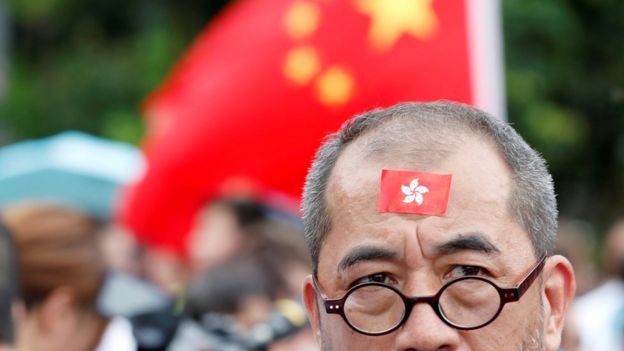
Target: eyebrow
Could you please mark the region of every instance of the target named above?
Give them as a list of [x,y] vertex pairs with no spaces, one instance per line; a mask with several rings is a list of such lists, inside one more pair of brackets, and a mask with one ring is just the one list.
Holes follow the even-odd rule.
[[342,272],[354,265],[364,261],[385,260],[389,260],[396,259],[398,255],[395,251],[385,248],[374,246],[365,245],[363,246],[358,246],[350,250],[341,260],[338,265],[338,272]]
[[478,232],[471,232],[473,233],[460,234],[455,238],[453,239],[435,246],[435,249],[438,254],[450,254],[465,251],[475,251],[487,254],[497,254],[501,252],[486,236]]

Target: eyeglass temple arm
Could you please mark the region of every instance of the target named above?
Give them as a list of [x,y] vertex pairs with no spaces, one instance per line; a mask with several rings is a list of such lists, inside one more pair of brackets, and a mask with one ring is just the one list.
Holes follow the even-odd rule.
[[524,294],[529,288],[542,271],[547,256],[543,256],[536,265],[517,287],[513,288],[505,289],[501,289],[503,293],[502,295],[504,302],[509,302],[518,301]]
[[317,278],[313,275],[313,284],[316,290],[319,294],[324,304],[326,312],[329,313],[341,314],[342,309],[345,301],[345,298],[333,300],[327,298],[323,293],[318,282]]

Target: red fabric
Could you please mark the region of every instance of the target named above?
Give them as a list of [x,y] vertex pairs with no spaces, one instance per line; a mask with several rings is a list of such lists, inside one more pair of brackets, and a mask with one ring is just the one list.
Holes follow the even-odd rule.
[[446,211],[449,197],[452,174],[436,174],[423,172],[392,170],[382,169],[380,192],[378,207],[379,212],[413,213],[412,214],[431,215],[442,216]]
[[[186,236],[193,223],[193,216],[204,200],[218,193],[223,182],[231,178],[250,179],[261,188],[277,189],[295,199],[300,197],[305,175],[315,152],[327,134],[337,130],[344,121],[353,115],[380,106],[388,106],[401,101],[426,101],[444,99],[472,103],[464,1],[433,1],[432,9],[436,19],[436,29],[425,39],[403,32],[393,44],[381,49],[371,44],[369,30],[374,22],[372,17],[355,8],[353,1],[285,0],[242,0],[234,3],[202,32],[166,80],[145,102],[144,112],[149,127],[144,146],[149,166],[145,177],[129,191],[120,210],[121,220],[137,233],[145,244],[169,248],[183,255],[186,249]],[[289,51],[312,48],[317,54],[319,70],[305,83],[297,83],[286,75],[285,68]],[[325,74],[337,67],[352,80],[348,98],[338,103],[323,103],[318,89]],[[307,35],[293,36],[285,24],[285,16],[294,6],[302,4],[318,10],[318,25]]]

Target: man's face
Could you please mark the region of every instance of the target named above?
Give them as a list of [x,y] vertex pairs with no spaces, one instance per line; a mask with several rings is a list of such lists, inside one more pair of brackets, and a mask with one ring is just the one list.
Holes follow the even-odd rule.
[[[330,178],[326,196],[332,227],[321,249],[318,270],[319,286],[330,299],[342,298],[350,287],[360,282],[379,281],[395,286],[407,296],[426,296],[436,294],[445,283],[459,276],[477,274],[492,280],[502,287],[514,287],[537,262],[528,234],[508,212],[508,202],[512,186],[509,170],[491,146],[479,140],[471,140],[434,166],[418,165],[400,157],[394,158],[364,157],[357,142],[346,149],[339,159]],[[326,314],[323,306],[312,304],[313,287],[308,279],[305,289],[308,296],[307,306],[315,327],[320,334],[323,350],[542,350],[543,318],[542,292],[537,281],[518,302],[507,304],[494,322],[480,329],[465,331],[454,329],[443,322],[428,304],[416,304],[405,323],[394,332],[381,336],[367,336],[353,331],[338,314]],[[449,173],[453,176],[447,212],[442,217],[377,212],[381,168],[400,170],[414,170],[435,173]]]

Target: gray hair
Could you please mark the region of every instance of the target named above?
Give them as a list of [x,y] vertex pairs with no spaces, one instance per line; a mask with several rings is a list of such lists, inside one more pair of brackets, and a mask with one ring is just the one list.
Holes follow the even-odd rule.
[[[552,178],[548,171],[544,159],[522,139],[514,129],[506,123],[470,106],[451,102],[437,102],[433,103],[402,103],[386,109],[376,109],[357,116],[346,122],[337,133],[331,135],[318,151],[306,179],[303,196],[302,207],[305,237],[310,251],[314,273],[317,273],[320,251],[325,239],[331,228],[332,220],[327,210],[326,191],[331,172],[344,149],[354,141],[364,136],[370,137],[367,141],[367,149],[374,155],[390,150],[405,150],[405,140],[415,140],[404,135],[417,130],[421,139],[417,143],[423,146],[423,138],[437,153],[422,162],[430,163],[447,155],[449,150],[445,150],[443,145],[456,144],[464,136],[479,136],[489,140],[501,154],[510,170],[513,184],[508,206],[509,211],[517,222],[524,227],[530,237],[535,255],[539,257],[553,251],[557,228],[557,208]],[[417,149],[410,152],[420,155],[424,154]]]

